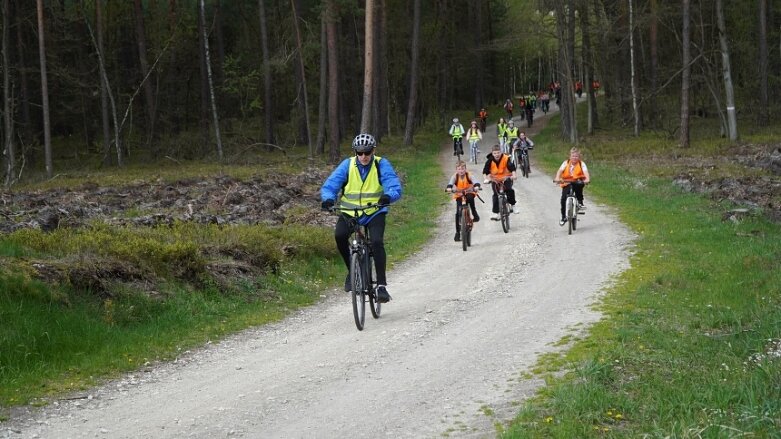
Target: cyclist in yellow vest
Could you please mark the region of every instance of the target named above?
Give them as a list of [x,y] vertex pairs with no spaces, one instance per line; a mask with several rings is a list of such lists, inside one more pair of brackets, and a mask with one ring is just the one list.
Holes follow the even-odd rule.
[[453,139],[454,155],[459,155],[463,154],[463,148],[461,142],[462,137],[464,136],[465,132],[463,125],[460,123],[458,118],[453,118],[452,122],[453,122],[449,130],[449,135],[451,135]]
[[[503,181],[505,191],[510,208],[510,212],[514,211],[513,207],[516,203],[514,190],[512,189],[513,181],[517,179],[516,168],[514,164],[509,160],[509,156],[502,153],[500,146],[498,144],[492,146],[492,152],[487,155],[487,160],[483,168],[484,182],[488,183],[494,180],[502,181],[503,178],[510,177]],[[499,220],[499,206],[498,193],[495,185],[492,184],[493,191],[492,204],[492,213],[491,220]]]
[[510,120],[506,129],[505,130],[504,135],[506,147],[508,151],[512,151],[519,137],[519,129],[514,125],[514,121]]
[[507,153],[506,140],[504,134],[507,127],[507,123],[504,118],[500,118],[497,124],[497,136],[500,143],[501,150],[503,153]]
[[470,145],[470,149],[475,148],[478,154],[480,152],[479,145],[482,138],[482,134],[478,126],[476,121],[472,121],[469,128],[466,133],[467,140],[468,140]]
[[[340,193],[339,203],[342,208],[364,207],[377,204],[377,209],[366,210],[359,218],[359,224],[367,226],[369,230],[377,280],[377,291],[378,299],[382,304],[392,299],[387,290],[386,269],[386,253],[384,245],[385,218],[390,204],[400,199],[402,195],[402,185],[391,163],[386,159],[375,155],[376,141],[371,134],[360,134],[353,139],[352,148],[355,156],[343,160],[325,181],[321,189],[321,206],[325,211],[333,208]],[[349,237],[352,231],[344,217],[340,216],[335,228],[335,238],[338,249],[349,272]],[[348,273],[344,287],[347,292],[352,289],[351,280]],[[353,212],[343,212],[344,215],[354,216]]]
[[568,187],[572,181],[579,180],[583,184],[574,184],[573,186],[580,210],[584,210],[583,199],[583,193],[584,185],[590,183],[590,175],[587,166],[581,159],[580,150],[574,146],[570,151],[570,157],[562,163],[553,181],[558,184],[562,188],[561,203],[561,215],[560,226],[566,224],[565,206],[568,193]]

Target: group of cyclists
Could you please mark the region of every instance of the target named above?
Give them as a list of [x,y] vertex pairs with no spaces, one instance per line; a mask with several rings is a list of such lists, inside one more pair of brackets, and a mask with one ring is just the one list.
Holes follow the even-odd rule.
[[[350,257],[349,250],[349,239],[351,231],[346,218],[356,215],[351,209],[377,206],[359,215],[358,222],[369,230],[371,248],[373,253],[377,280],[377,299],[381,304],[390,301],[391,297],[387,290],[386,269],[386,254],[384,246],[385,217],[389,205],[402,197],[402,186],[396,171],[387,159],[376,155],[377,141],[371,134],[363,133],[355,137],[352,143],[353,156],[343,160],[328,177],[321,188],[321,208],[331,211],[337,208],[341,213],[336,225],[334,234],[337,248],[349,272]],[[513,183],[517,178],[515,154],[522,149],[533,149],[534,142],[515,126],[511,116],[508,121],[500,117],[497,127],[498,144],[493,145],[482,169],[483,183],[493,183],[492,211],[491,220],[499,220],[499,185],[503,186],[511,212],[518,213]],[[566,223],[564,207],[569,185],[576,180],[586,184],[591,182],[587,166],[580,158],[580,150],[572,148],[568,159],[563,162],[553,181],[562,187],[560,226]],[[464,129],[458,118],[453,118],[448,134],[453,138],[454,156],[463,155],[462,140],[465,136],[472,146],[478,149],[488,114],[483,108],[479,114],[479,120],[471,121],[468,129]],[[467,171],[467,164],[458,158],[456,168],[447,185],[446,192],[456,192],[471,189],[480,190],[482,185]],[[455,241],[460,241],[459,218],[462,206],[460,197],[453,197],[457,200]],[[467,199],[475,223],[480,220],[474,201],[475,196],[473,192]],[[580,208],[583,209],[583,185],[573,185]],[[351,279],[348,272],[344,287],[345,291],[352,291]]]

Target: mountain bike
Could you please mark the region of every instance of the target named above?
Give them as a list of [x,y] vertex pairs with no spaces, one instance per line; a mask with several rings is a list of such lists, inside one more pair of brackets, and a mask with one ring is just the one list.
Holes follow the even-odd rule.
[[571,235],[576,229],[578,220],[577,216],[585,213],[580,208],[576,196],[574,187],[577,185],[586,185],[582,180],[562,180],[563,183],[569,183],[567,187],[568,189],[565,202],[565,218],[568,224],[568,234]]
[[530,148],[528,144],[524,142],[519,142],[519,145],[515,147],[513,155],[515,159],[514,161],[516,168],[521,170],[523,177],[528,178],[530,171],[529,154],[528,152]]
[[[380,317],[381,305],[376,293],[376,285],[374,261],[370,243],[370,239],[368,227],[359,224],[358,217],[367,210],[386,207],[382,205],[369,205],[365,207],[351,208],[334,207],[332,211],[339,212],[344,217],[352,231],[350,241],[350,255],[349,276],[351,283],[352,306],[355,323],[358,330],[363,330],[365,319],[365,305],[368,300],[372,316],[376,319]],[[354,216],[345,215],[344,212],[352,212]]]
[[490,179],[494,189],[498,196],[500,220],[504,233],[508,233],[510,225],[510,207],[504,187],[504,182],[511,177],[506,177],[499,179],[492,176]]
[[468,201],[468,194],[474,194],[482,202],[484,202],[474,187],[463,190],[452,192],[457,196],[458,196],[461,202],[461,208],[459,224],[459,228],[461,236],[462,247],[463,251],[467,251],[468,247],[471,246],[471,233],[473,226],[473,219],[471,215],[471,210]]

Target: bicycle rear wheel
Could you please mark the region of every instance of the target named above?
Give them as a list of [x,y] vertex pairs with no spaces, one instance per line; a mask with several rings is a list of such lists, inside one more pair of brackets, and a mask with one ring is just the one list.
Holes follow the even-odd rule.
[[362,266],[362,255],[354,253],[351,256],[350,274],[352,282],[352,304],[355,323],[358,330],[363,330],[365,319],[365,309],[364,276],[363,277],[364,270]]
[[508,233],[510,225],[509,213],[509,209],[508,204],[506,199],[506,195],[502,195],[501,198],[500,216],[502,228],[504,233]]
[[366,261],[367,273],[366,279],[368,279],[368,285],[371,291],[368,295],[371,314],[376,319],[380,317],[381,311],[381,303],[377,300],[375,284],[376,280],[376,275],[373,257],[371,255],[367,255]]
[[468,247],[469,232],[468,228],[468,224],[466,215],[468,215],[468,207],[462,209],[460,221],[460,230],[462,246],[462,251],[467,251]]

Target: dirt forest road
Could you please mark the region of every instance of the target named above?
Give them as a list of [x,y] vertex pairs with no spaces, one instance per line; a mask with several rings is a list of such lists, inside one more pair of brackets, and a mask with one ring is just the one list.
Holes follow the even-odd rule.
[[[454,208],[451,204],[442,212],[436,237],[421,251],[389,272],[389,290],[394,300],[384,307],[379,321],[367,316],[366,329],[360,333],[354,326],[348,294],[323,291],[323,301],[276,324],[248,331],[182,356],[174,362],[151,366],[101,387],[84,392],[81,398],[62,401],[39,410],[15,412],[0,428],[1,438],[70,438],[91,437],[122,438],[258,438],[423,437],[495,437],[495,424],[511,420],[520,402],[544,383],[522,376],[543,353],[559,350],[554,344],[567,334],[579,333],[600,317],[590,307],[613,276],[627,268],[632,235],[607,208],[586,197],[588,211],[571,237],[558,224],[559,188],[551,182],[552,178],[533,167],[530,178],[517,180],[520,213],[512,215],[509,235],[502,232],[499,222],[490,221],[490,187],[482,193],[487,204],[477,204],[482,219],[473,231],[473,246],[465,253],[454,240]],[[455,169],[451,146],[442,149],[441,164],[448,174]],[[483,156],[496,141],[495,126],[490,126],[482,145]],[[479,176],[482,164],[468,167]],[[531,135],[545,122],[540,117]]]

